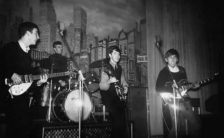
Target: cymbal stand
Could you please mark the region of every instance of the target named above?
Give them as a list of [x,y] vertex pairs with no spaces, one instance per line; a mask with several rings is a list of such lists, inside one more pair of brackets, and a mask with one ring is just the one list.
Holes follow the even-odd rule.
[[68,87],[68,91],[72,90],[71,89],[71,81],[72,77],[70,76],[68,80],[68,84],[69,82]]
[[[49,104],[47,114],[47,120],[46,118],[47,122],[51,122],[51,115],[52,111],[51,113],[52,109],[52,98],[53,86],[53,82],[51,78],[50,84],[49,97]],[[51,65],[51,71],[49,72],[53,73],[54,63],[54,59]]]
[[51,122],[51,112],[52,108],[51,110],[52,106],[52,88],[53,90],[52,85],[52,80],[51,78],[50,84],[49,97],[49,102],[48,100],[49,104],[49,105],[47,113],[47,120],[46,118],[47,122]]
[[[85,87],[89,95],[90,95],[90,98],[92,103],[92,97],[93,97],[92,93],[90,91],[85,81],[83,81],[83,87]],[[91,111],[91,116],[95,122],[96,120],[94,113],[95,109],[94,109],[94,111]],[[95,107],[94,107],[95,108]]]

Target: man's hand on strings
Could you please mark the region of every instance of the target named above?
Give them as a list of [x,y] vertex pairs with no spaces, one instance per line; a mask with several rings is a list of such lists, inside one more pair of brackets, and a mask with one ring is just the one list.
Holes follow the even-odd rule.
[[47,74],[42,75],[40,76],[40,80],[37,82],[37,86],[41,86],[42,84],[47,82],[48,78]]

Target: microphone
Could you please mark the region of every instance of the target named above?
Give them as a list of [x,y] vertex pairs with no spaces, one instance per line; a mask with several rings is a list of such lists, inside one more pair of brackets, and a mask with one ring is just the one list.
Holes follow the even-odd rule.
[[78,70],[79,75],[80,79],[84,81],[85,79],[83,74],[81,70]]
[[72,64],[73,62],[72,67],[73,69],[78,72],[80,79],[84,81],[85,79],[83,74],[81,70],[75,61],[72,60]]

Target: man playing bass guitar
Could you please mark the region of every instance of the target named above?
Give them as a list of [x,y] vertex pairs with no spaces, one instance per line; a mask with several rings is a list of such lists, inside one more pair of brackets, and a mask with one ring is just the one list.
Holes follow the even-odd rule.
[[[125,119],[126,121],[125,114],[125,107],[123,103],[125,99],[125,94],[127,94],[128,89],[128,85],[126,81],[121,67],[118,63],[120,59],[120,53],[121,53],[120,49],[116,46],[110,46],[108,50],[109,58],[108,62],[105,64],[103,69],[101,73],[101,78],[99,86],[101,91],[102,101],[108,110],[111,118],[112,124],[112,137],[115,138],[125,138],[126,136],[126,128],[125,123],[126,125]],[[121,85],[125,89],[120,89]]]

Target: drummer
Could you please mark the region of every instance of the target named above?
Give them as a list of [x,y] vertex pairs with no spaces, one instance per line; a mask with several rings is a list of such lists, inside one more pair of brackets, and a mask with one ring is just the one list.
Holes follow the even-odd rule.
[[[62,55],[63,51],[63,45],[61,41],[55,41],[53,44],[53,48],[55,53],[52,55],[46,60],[45,61],[43,65],[43,68],[47,68],[49,71],[49,73],[52,73],[65,72],[69,69],[67,68],[68,58]],[[62,76],[64,77],[59,77],[53,78],[53,90],[58,92],[61,91],[66,88],[68,84],[69,76]]]

